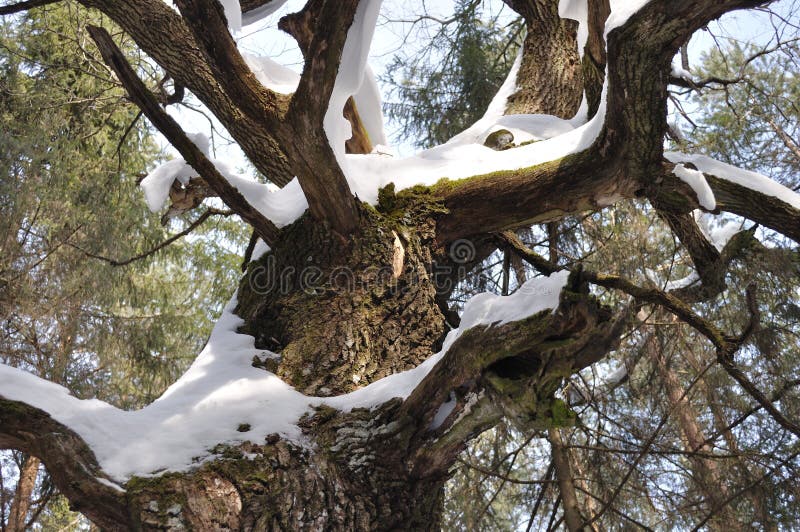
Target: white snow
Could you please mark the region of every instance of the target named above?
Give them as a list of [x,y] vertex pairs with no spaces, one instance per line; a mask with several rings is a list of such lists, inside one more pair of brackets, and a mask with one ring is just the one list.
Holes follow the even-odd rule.
[[610,0],[610,5],[611,11],[605,25],[605,35],[607,36],[612,30],[625,24],[629,19],[632,16],[651,0]]
[[[253,337],[235,332],[243,321],[232,313],[236,303],[235,298],[228,304],[214,328],[207,345],[184,375],[157,400],[139,411],[123,411],[96,399],[80,400],[72,396],[67,389],[15,368],[0,364],[0,395],[8,399],[21,401],[47,412],[56,420],[78,433],[94,452],[104,472],[120,483],[134,475],[145,476],[170,471],[184,470],[212,456],[211,449],[219,443],[234,443],[245,440],[260,442],[267,435],[274,433],[303,445],[298,419],[316,405],[326,404],[343,410],[375,406],[395,397],[407,397],[441,358],[463,331],[478,325],[488,326],[522,319],[538,312],[556,307],[568,274],[562,271],[547,277],[530,280],[513,295],[505,297],[482,293],[466,303],[461,328],[450,331],[441,351],[414,369],[389,376],[351,393],[336,397],[324,398],[305,396],[271,373],[251,366],[253,356],[262,356],[264,351],[255,348]],[[244,422],[252,427],[245,434],[236,430]]]
[[702,172],[707,173],[760,193],[774,197],[790,205],[796,209],[800,209],[800,195],[792,190],[761,174],[739,168],[704,155],[692,154],[686,154],[678,152],[665,152],[665,158],[674,163],[692,163]]
[[282,94],[290,94],[294,92],[299,84],[300,76],[297,72],[279,63],[268,57],[255,55],[247,53],[242,53],[243,58],[260,83],[270,90]]
[[[253,207],[270,219],[279,227],[287,225],[299,218],[308,206],[307,202],[297,179],[293,180],[282,189],[263,183],[237,172],[225,162],[209,157],[209,159],[232,186],[236,188]],[[171,184],[176,179],[183,184],[187,184],[191,177],[197,176],[197,172],[182,158],[166,161],[147,175],[139,185],[144,191],[147,204],[152,212],[156,212],[162,208],[168,199]],[[197,134],[193,136],[194,143],[208,156],[208,139],[202,134]]]
[[[140,186],[144,191],[146,203],[151,212],[156,212],[161,209],[168,199],[171,185],[176,179],[182,184],[187,184],[191,178],[197,175],[196,171],[181,158],[164,162],[153,170],[141,181]],[[203,133],[186,133],[189,138],[204,155],[209,156],[210,143],[209,138]]]
[[239,32],[242,28],[242,14],[239,0],[220,0],[223,7],[226,19],[229,27],[232,32]]
[[716,206],[716,201],[713,192],[707,182],[704,175],[701,171],[691,169],[686,167],[682,164],[678,164],[673,168],[673,173],[692,188],[696,195],[700,205],[708,210],[713,210]]
[[363,84],[367,58],[382,0],[362,0],[357,7],[353,22],[350,28],[342,51],[342,55],[334,86],[323,121],[323,126],[330,145],[345,175],[348,176],[348,163],[345,157],[345,143],[352,135],[352,130],[348,121],[343,115],[343,109],[348,99],[360,89]]
[[699,282],[700,278],[696,271],[692,271],[690,274],[682,278],[676,280],[672,280],[668,282],[664,285],[664,290],[669,292],[670,291],[686,288],[695,284]]
[[679,64],[673,63],[671,67],[671,75],[674,77],[683,79],[690,82],[693,81],[693,77],[691,73],[687,70],[683,69]]
[[720,216],[715,216],[698,210],[694,210],[693,215],[695,220],[702,233],[715,247],[720,252],[732,237],[743,229],[740,223],[734,221]]
[[163,163],[153,170],[141,181],[140,186],[144,192],[146,204],[151,212],[158,212],[164,205],[168,198],[171,185],[177,179],[181,184],[185,184],[189,182],[190,178],[197,175],[196,171],[182,159],[174,159]]
[[382,102],[380,92],[375,75],[371,67],[367,64],[365,68],[362,83],[358,90],[353,96],[359,115],[373,145],[384,145],[388,144],[384,129],[384,122],[382,110]]
[[575,20],[579,24],[577,32],[577,36],[578,50],[581,60],[583,59],[585,45],[588,39],[588,4],[587,0],[560,0],[558,8],[559,16],[562,18]]
[[[431,185],[443,178],[454,180],[497,171],[522,169],[558,159],[589,148],[602,128],[605,116],[605,87],[597,114],[587,123],[585,98],[580,110],[571,121],[543,115],[504,116],[508,98],[516,89],[516,78],[522,59],[518,56],[509,74],[481,120],[443,145],[403,158],[387,156],[392,151],[379,147],[385,144],[380,101],[373,77],[366,63],[381,0],[363,0],[358,7],[343,50],[341,65],[323,122],[326,135],[353,194],[363,201],[376,203],[379,188],[393,182],[397,191],[419,184]],[[254,207],[280,227],[292,222],[308,207],[299,185],[273,192],[267,187],[237,174],[220,161],[214,161],[222,174],[229,178]],[[179,162],[170,162],[154,170],[143,185],[150,208],[156,211],[166,200],[172,179],[186,180],[193,173]],[[287,93],[295,89],[298,77],[294,72],[270,59],[248,56],[246,60],[260,81],[274,90]],[[373,153],[365,155],[346,154],[344,144],[352,134],[349,122],[342,115],[344,104],[353,95],[370,138],[376,147]],[[622,24],[647,1],[643,0],[613,0],[612,15],[606,26],[607,31]],[[482,145],[488,135],[501,128],[511,130],[517,143],[537,141],[511,150],[497,151]],[[586,0],[566,0],[559,6],[563,15],[582,19]],[[277,10],[283,2],[272,1],[268,6]],[[259,15],[268,16],[267,10],[261,10]]]
[[433,431],[439,428],[456,407],[457,403],[457,399],[455,393],[451,391],[448,400],[440,405],[435,414],[428,428],[429,431]]

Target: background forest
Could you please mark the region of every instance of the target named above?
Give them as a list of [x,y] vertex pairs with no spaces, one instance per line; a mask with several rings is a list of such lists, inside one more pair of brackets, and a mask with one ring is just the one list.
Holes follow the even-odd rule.
[[[68,1],[5,21],[0,36],[0,360],[68,387],[77,397],[96,397],[128,409],[153,401],[186,367],[203,344],[222,305],[240,275],[240,261],[249,237],[215,201],[163,221],[145,209],[137,183],[164,156],[154,135],[98,56],[84,30],[88,22],[111,26]],[[610,357],[573,377],[560,393],[577,415],[573,426],[522,434],[506,423],[478,437],[463,455],[448,486],[445,520],[447,530],[548,530],[562,527],[562,504],[577,502],[595,529],[729,530],[734,522],[751,529],[790,530],[800,526],[800,442],[753,402],[716,362],[713,350],[692,329],[663,312],[629,306],[630,319],[637,324]],[[739,330],[756,304],[761,324],[739,356],[739,365],[789,419],[800,419],[799,301],[797,244],[733,216],[698,215],[699,224],[733,265],[718,294],[699,293],[689,257],[676,244],[668,222],[653,215],[645,202],[630,201],[597,213],[497,236],[504,251],[491,255],[455,292],[449,304],[454,311],[472,294],[487,291],[508,295],[525,280],[575,261],[649,285],[677,289],[726,330]],[[725,37],[725,22],[705,30],[707,46],[694,45],[675,61],[669,145],[676,150],[700,152],[762,173],[796,190],[800,187],[800,55],[799,6],[785,0],[763,11],[758,38],[746,43]],[[524,30],[520,22],[478,0],[455,0],[450,17],[413,20],[409,35],[428,34],[429,40],[393,57],[380,79],[390,95],[384,103],[397,143],[425,147],[441,143],[479,119],[513,63]],[[0,530],[85,530],[90,524],[67,508],[36,458],[5,451],[0,454]],[[128,47],[123,50],[154,90],[170,98],[159,71]],[[597,294],[619,309],[629,304],[611,292]],[[753,285],[755,302],[745,294]]]

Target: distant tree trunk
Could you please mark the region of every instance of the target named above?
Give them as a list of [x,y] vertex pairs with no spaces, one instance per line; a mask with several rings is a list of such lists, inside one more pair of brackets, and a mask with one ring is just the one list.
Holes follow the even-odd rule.
[[[754,481],[764,473],[757,468],[753,472],[753,466],[748,464],[745,456],[734,458],[735,466],[745,483],[753,484],[743,497],[748,498],[753,506],[754,516],[758,522],[757,526],[770,531],[777,530],[777,526],[769,511],[769,507],[763,488]],[[707,379],[701,379],[699,385],[705,397],[713,416],[715,429],[724,439],[731,454],[740,454],[739,445],[733,431],[729,429],[729,420],[720,404],[718,395],[714,393],[714,388],[708,383]],[[687,358],[695,371],[699,371],[701,364],[693,350],[687,350]]]
[[25,532],[27,515],[30,508],[38,474],[40,463],[39,459],[28,454],[23,461],[22,465],[19,472],[19,477],[10,509],[8,521],[6,528],[7,532]]
[[[698,421],[699,417],[684,393],[684,388],[668,361],[662,348],[655,334],[650,334],[645,343],[645,348],[651,361],[655,365],[667,396],[669,406],[677,422],[686,452],[708,454],[713,452],[713,448],[705,442],[706,437]],[[729,496],[727,488],[720,474],[717,462],[711,458],[690,454],[689,461],[692,465],[693,479],[705,497],[708,507],[718,512],[718,516],[710,521],[709,525],[712,529],[721,531],[740,530],[742,525],[736,521],[735,514],[727,501]]]
[[548,432],[548,441],[550,442],[553,461],[564,513],[564,520],[570,532],[583,531],[585,519],[581,511],[574,482],[574,476],[569,453],[564,444],[560,430],[552,427]]

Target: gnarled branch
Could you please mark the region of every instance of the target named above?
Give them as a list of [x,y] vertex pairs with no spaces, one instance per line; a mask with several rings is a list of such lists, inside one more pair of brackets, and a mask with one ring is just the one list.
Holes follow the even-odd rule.
[[10,448],[20,450],[41,458],[58,488],[69,498],[71,509],[85,513],[93,522],[110,530],[119,530],[129,522],[125,494],[121,488],[115,488],[113,483],[101,470],[93,453],[80,436],[39,409],[17,401],[9,400],[0,395],[0,448]]

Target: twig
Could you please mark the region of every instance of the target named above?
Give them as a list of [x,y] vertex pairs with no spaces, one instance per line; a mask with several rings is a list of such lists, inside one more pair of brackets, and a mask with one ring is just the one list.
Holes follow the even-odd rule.
[[89,257],[103,261],[115,267],[124,266],[148,257],[163,249],[179,239],[187,235],[207,220],[211,215],[217,215],[226,217],[235,214],[233,211],[222,211],[210,208],[204,212],[184,230],[176,234],[147,251],[124,260],[118,260],[99,255],[89,252],[74,244],[68,243],[68,245],[80,251]]

